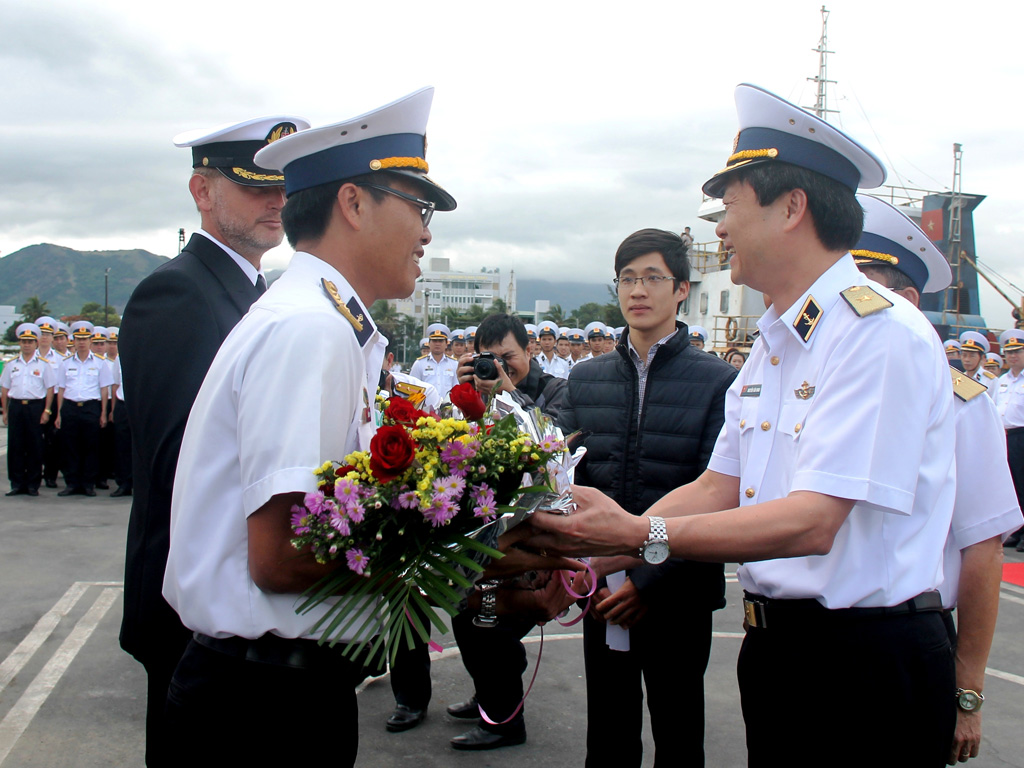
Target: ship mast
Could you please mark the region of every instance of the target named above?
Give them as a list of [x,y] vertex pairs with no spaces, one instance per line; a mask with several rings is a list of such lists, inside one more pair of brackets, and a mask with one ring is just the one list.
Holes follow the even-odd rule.
[[824,5],[821,9],[822,21],[822,30],[817,49],[811,49],[819,54],[819,62],[818,73],[815,77],[807,78],[808,81],[816,84],[816,99],[814,107],[805,107],[822,120],[828,120],[828,114],[838,114],[838,110],[828,109],[827,104],[827,86],[836,82],[828,79],[827,72],[827,55],[834,52],[828,50],[827,37],[827,25],[829,12]]
[[954,167],[951,200],[950,199],[947,259],[953,273],[953,284],[946,290],[943,311],[943,323],[947,324],[946,314],[952,312],[955,316],[957,328],[961,325],[961,290],[963,286],[960,273],[962,246],[961,230],[962,216],[961,170],[962,162],[962,144],[953,143]]

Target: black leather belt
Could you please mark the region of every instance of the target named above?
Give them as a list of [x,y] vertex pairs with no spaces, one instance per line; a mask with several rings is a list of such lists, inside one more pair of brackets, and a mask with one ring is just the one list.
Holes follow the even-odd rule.
[[326,644],[320,645],[316,640],[283,638],[269,633],[255,639],[248,639],[235,636],[224,638],[215,638],[195,631],[193,638],[198,644],[222,654],[252,662],[302,669],[313,669],[350,661],[341,657],[346,646],[340,643],[332,647]]
[[941,612],[943,608],[940,594],[936,592],[926,592],[897,605],[881,607],[858,607],[839,609],[827,609],[815,599],[770,599],[760,595],[745,592],[743,601],[745,618],[748,627],[763,629],[774,627],[819,623],[825,621],[851,621],[928,612]]
[[1007,435],[1014,435],[1024,433],[1024,427],[1014,427],[1006,430]]

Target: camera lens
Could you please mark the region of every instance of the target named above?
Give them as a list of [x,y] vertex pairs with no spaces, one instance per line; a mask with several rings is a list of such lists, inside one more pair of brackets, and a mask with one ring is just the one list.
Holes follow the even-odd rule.
[[499,376],[496,364],[492,358],[481,357],[474,360],[474,375],[482,380],[496,380]]

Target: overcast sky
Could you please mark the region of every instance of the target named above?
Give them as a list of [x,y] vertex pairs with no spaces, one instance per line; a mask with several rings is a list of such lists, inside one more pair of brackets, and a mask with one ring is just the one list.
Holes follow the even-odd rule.
[[[556,2],[308,2],[224,4],[195,0],[103,0],[33,3],[1,0],[0,156],[6,179],[0,190],[0,256],[37,242],[50,242],[85,250],[141,247],[167,256],[176,253],[178,228],[193,229],[199,221],[187,189],[191,155],[170,142],[179,131],[270,114],[302,114],[316,126],[351,117],[429,84],[437,87],[428,131],[430,174],[457,197],[458,211],[435,216],[428,256],[449,256],[458,269],[498,266],[519,276],[608,281],[615,247],[631,231],[650,226],[677,230],[690,224],[698,241],[714,240],[713,225],[696,219],[701,183],[724,164],[737,128],[732,90],[739,81],[756,83],[804,106],[813,103],[821,4],[818,0],[780,3]],[[1019,91],[1024,81],[1018,29],[1024,14],[1007,4],[833,0],[829,5],[829,73],[837,124],[878,154],[889,165],[889,183],[944,190],[952,184],[954,141],[964,144],[963,191],[989,195],[974,214],[980,260],[1024,287],[1020,242],[1024,225]],[[984,307],[990,326],[1009,325],[1009,306],[988,290]],[[285,246],[267,254],[265,268],[284,267],[291,252]]]

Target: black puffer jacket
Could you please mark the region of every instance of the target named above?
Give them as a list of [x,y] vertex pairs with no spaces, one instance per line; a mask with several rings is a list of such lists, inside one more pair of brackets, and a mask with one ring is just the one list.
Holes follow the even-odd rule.
[[[687,325],[677,322],[678,333],[656,352],[647,377],[641,421],[637,417],[639,376],[629,354],[625,334],[614,352],[575,365],[570,374],[568,403],[560,418],[563,431],[582,430],[588,453],[576,476],[576,483],[600,489],[632,514],[639,515],[673,489],[696,479],[705,470],[724,420],[725,393],[737,374],[734,368],[717,357],[689,345]],[[664,597],[677,606],[724,607],[724,565],[673,559],[659,566],[643,566],[633,569],[629,576],[648,602]]]

